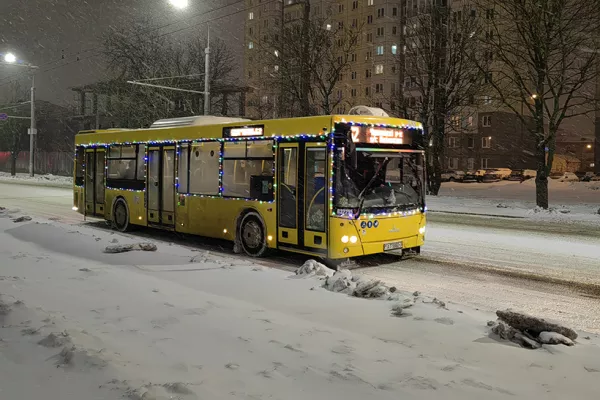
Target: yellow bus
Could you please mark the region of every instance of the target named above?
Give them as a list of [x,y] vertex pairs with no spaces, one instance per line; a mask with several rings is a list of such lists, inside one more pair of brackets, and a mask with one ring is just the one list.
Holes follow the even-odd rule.
[[82,131],[75,136],[74,210],[86,215],[104,218],[121,232],[135,225],[233,241],[235,250],[251,256],[261,256],[269,249],[277,249],[336,260],[386,252],[403,253],[419,253],[424,241],[426,222],[424,158],[421,123],[388,117],[335,115],[258,121],[213,117],[198,117],[159,121],[148,129]]

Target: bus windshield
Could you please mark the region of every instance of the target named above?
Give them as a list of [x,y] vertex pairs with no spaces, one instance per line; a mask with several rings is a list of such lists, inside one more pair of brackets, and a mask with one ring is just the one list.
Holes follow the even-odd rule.
[[375,149],[362,149],[358,148],[356,154],[356,163],[351,162],[347,159],[343,160],[343,149],[338,152],[338,161],[336,171],[336,189],[335,204],[336,208],[353,209],[358,209],[360,213],[383,212],[393,212],[411,210],[422,206],[424,193],[424,181],[423,154],[419,152],[398,152],[393,150]]

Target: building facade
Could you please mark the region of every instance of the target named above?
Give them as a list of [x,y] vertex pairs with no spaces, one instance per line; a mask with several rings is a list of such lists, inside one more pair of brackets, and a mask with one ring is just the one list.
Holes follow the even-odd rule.
[[[251,89],[246,98],[247,117],[256,118],[274,118],[288,116],[279,114],[277,100],[281,97],[273,80],[277,75],[277,66],[266,62],[261,56],[261,50],[268,41],[269,37],[288,24],[298,23],[302,19],[306,2],[310,1],[311,18],[323,18],[326,22],[324,29],[335,29],[343,27],[360,27],[360,39],[355,53],[350,55],[350,66],[339,78],[336,94],[342,100],[335,109],[334,113],[346,113],[352,106],[361,105],[380,107],[395,116],[419,119],[414,110],[421,100],[414,78],[400,64],[410,31],[421,8],[428,0],[246,0],[244,73],[245,85]],[[446,133],[446,153],[443,168],[453,170],[475,170],[483,168],[506,168],[524,169],[537,168],[534,156],[535,144],[525,125],[532,122],[527,117],[525,124],[513,113],[494,103],[490,96],[481,96],[470,109],[448,117],[450,125]],[[444,0],[443,4],[449,6],[452,18],[480,18],[483,22],[496,16],[492,10],[467,9],[466,2],[461,0]],[[593,123],[581,121],[582,130],[593,132]],[[403,98],[405,106],[402,112],[397,103]],[[596,147],[596,159],[600,148],[597,140],[591,145]]]

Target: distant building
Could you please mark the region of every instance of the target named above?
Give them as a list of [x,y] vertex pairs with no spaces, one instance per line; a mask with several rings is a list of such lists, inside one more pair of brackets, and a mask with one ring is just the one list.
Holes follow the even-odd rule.
[[579,170],[588,172],[594,171],[595,165],[595,153],[596,139],[587,134],[582,135],[575,132],[560,130],[557,135],[556,148],[556,154],[572,157],[580,161]]
[[[342,77],[337,92],[345,99],[334,112],[346,113],[351,105],[363,105],[380,107],[395,115],[397,108],[394,99],[402,91],[409,108],[415,106],[421,99],[408,70],[404,77],[400,73],[397,54],[403,50],[407,38],[406,27],[428,0],[310,0],[311,16],[327,19],[326,28],[365,26],[359,46],[351,58],[351,67]],[[526,125],[533,122],[528,116],[524,125],[512,111],[494,102],[491,96],[484,95],[473,101],[473,109],[467,110],[462,114],[447,116],[452,127],[446,131],[447,150],[442,168],[454,170],[475,170],[483,168],[494,168],[535,169],[537,165],[535,158],[535,143]],[[278,91],[271,83],[278,70],[261,59],[261,46],[268,41],[268,36],[287,24],[297,23],[302,18],[305,2],[301,0],[268,1],[264,0],[246,0],[244,72],[245,83],[251,90],[246,99],[247,116],[258,118],[278,118],[277,109]],[[453,18],[481,18],[490,19],[495,17],[493,10],[472,8],[468,14],[464,8],[466,3],[460,0],[446,0],[441,3],[449,7]],[[574,123],[584,132],[593,132],[593,125],[588,118],[580,118]],[[598,168],[600,153],[600,128],[597,129],[595,164]],[[522,104],[515,106],[521,108],[523,114],[527,114],[527,107]],[[397,116],[416,119],[417,115],[410,114]],[[488,75],[483,79],[494,79]]]

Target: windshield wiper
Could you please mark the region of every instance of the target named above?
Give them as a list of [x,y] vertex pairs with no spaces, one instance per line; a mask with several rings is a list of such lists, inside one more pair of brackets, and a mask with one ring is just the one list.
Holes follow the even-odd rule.
[[359,193],[358,198],[360,201],[357,216],[356,214],[355,219],[359,218],[364,205],[365,197],[364,198],[365,193],[369,190],[377,178],[381,170],[385,167],[386,167],[390,160],[390,159],[386,157],[377,170],[371,179],[362,191]]

